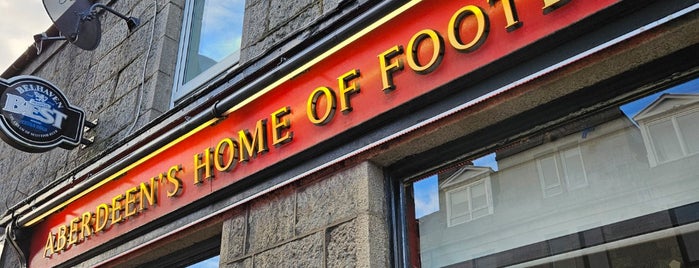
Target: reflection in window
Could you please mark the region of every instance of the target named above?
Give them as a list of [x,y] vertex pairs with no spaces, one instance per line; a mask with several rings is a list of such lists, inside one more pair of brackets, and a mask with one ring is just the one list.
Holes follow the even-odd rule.
[[416,217],[419,218],[432,213],[439,210],[439,201],[437,193],[438,189],[437,176],[431,176],[431,177],[418,181],[413,184],[414,192],[416,196],[414,197],[415,203],[415,209]]
[[[409,226],[409,235],[419,236],[414,251],[422,267],[442,267],[452,265],[468,267],[499,267],[503,266],[536,267],[699,267],[699,179],[699,93],[698,79],[622,106],[601,111],[593,116],[572,120],[493,150],[486,161],[482,159],[463,162],[460,166],[448,169],[411,184],[416,207],[427,198],[439,200],[440,206],[432,206],[430,213],[415,213],[415,226]],[[427,180],[433,181],[436,176],[439,188],[418,186]],[[473,165],[487,162],[494,168]]]
[[219,266],[219,264],[220,256],[216,256],[211,258],[210,258],[200,262],[187,266],[187,268],[218,268]]
[[647,144],[647,149],[649,153],[650,165],[654,166],[683,158],[695,154],[699,152],[699,135],[697,131],[699,131],[699,95],[689,94],[668,94],[662,95],[647,107],[640,112],[634,118],[639,124]]
[[562,191],[561,181],[558,174],[558,166],[555,156],[548,156],[537,160],[537,165],[539,172],[539,177],[541,181],[544,197],[548,197],[560,194]]
[[446,193],[445,200],[447,211],[447,225],[450,227],[464,223],[489,215],[493,213],[492,198],[489,174],[494,173],[490,167],[481,167],[470,165],[466,165],[453,172],[443,173],[438,176],[440,190]]
[[587,186],[587,178],[582,156],[579,146],[574,148],[568,149],[537,159],[537,167],[544,197],[550,197],[560,194],[564,192],[563,182],[565,182],[565,188],[569,191]]
[[489,178],[485,178],[472,183],[446,192],[448,221],[448,226],[452,226],[464,223],[488,215],[492,213],[492,201],[490,201],[490,191],[487,185]]
[[189,0],[185,11],[189,15],[185,20],[182,37],[183,42],[180,49],[178,86],[173,95],[173,99],[177,100],[226,69],[233,67],[239,59],[242,35],[245,0],[212,1],[208,0]]
[[677,121],[680,136],[684,144],[685,149],[688,154],[693,154],[699,152],[699,111],[694,111],[686,115],[678,116]]
[[581,188],[587,186],[587,178],[584,164],[582,156],[579,147],[575,147],[561,152],[562,163],[567,185],[569,190]]

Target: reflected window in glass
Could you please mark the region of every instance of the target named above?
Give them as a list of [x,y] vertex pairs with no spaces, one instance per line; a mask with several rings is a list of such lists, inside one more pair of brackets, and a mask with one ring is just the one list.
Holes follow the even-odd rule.
[[[696,267],[699,263],[699,174],[699,153],[699,78],[658,93],[615,107],[610,107],[590,116],[572,118],[490,151],[484,157],[462,161],[440,169],[436,174],[423,174],[413,180],[407,179],[406,188],[411,194],[408,216],[407,235],[419,243],[410,243],[411,260],[419,261],[420,267],[504,267],[644,267],[650,265],[660,267]],[[440,204],[426,208],[425,204],[434,204],[436,199]],[[435,184],[435,178],[439,187],[424,187]]]

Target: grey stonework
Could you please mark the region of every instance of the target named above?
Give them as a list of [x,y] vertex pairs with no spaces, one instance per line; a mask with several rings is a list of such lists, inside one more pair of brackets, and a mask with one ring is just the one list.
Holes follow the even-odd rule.
[[[85,136],[95,138],[95,144],[70,150],[57,149],[41,154],[24,153],[0,141],[0,189],[4,193],[0,198],[0,214],[5,212],[52,182],[73,180],[69,174],[92,162],[108,160],[99,158],[114,149],[133,133],[172,109],[170,99],[173,86],[185,0],[158,0],[157,17],[153,16],[153,0],[102,0],[122,13],[140,18],[141,25],[130,33],[122,20],[111,14],[101,14],[102,36],[100,45],[94,51],[85,51],[65,41],[44,42],[41,54],[32,56],[19,73],[37,76],[52,82],[65,93],[71,104],[83,108],[89,121],[98,120],[99,125]],[[385,201],[371,198],[373,194],[367,189],[369,181],[363,181],[344,173],[318,184],[338,189],[332,194],[311,185],[279,193],[275,202],[253,201],[250,205],[250,217],[244,217],[249,226],[245,229],[245,245],[226,248],[227,263],[232,266],[236,263],[245,267],[260,262],[265,254],[272,255],[275,248],[283,246],[289,249],[305,250],[304,241],[322,241],[318,248],[323,250],[320,261],[327,259],[328,236],[336,226],[349,223],[361,230],[358,215],[382,215],[366,205],[379,206]],[[362,5],[375,5],[367,0],[247,0],[241,57],[241,66],[273,50],[279,53],[281,44],[286,49],[312,36],[314,32],[333,23]],[[346,207],[328,208],[335,211],[328,218],[325,211],[307,207],[313,204],[328,206],[333,202],[318,199],[334,198],[346,203]],[[356,187],[357,192],[345,193],[341,190],[345,184],[344,180]],[[14,264],[17,258],[6,250],[10,256],[2,259]],[[264,222],[268,221],[273,216],[276,226],[265,226]],[[141,76],[145,65],[145,82],[141,91]],[[146,55],[152,34],[153,42],[147,59]],[[143,98],[141,106],[135,107],[141,94]],[[138,115],[134,131],[128,131]],[[363,165],[366,169],[362,178],[367,180],[368,166]],[[238,241],[233,236],[229,241]]]
[[[103,31],[100,46],[92,51],[85,51],[64,41],[47,42],[43,44],[42,52],[29,62],[21,74],[30,74],[50,81],[63,91],[71,104],[83,108],[89,121],[99,119],[99,125],[85,137],[95,136],[95,143],[89,147],[70,150],[57,149],[41,154],[24,153],[0,141],[0,188],[5,193],[0,198],[0,213],[4,213],[11,207],[19,203],[51,182],[63,177],[76,168],[120,142],[128,135],[127,131],[135,117],[135,105],[140,85],[148,42],[153,32],[153,42],[146,72],[143,104],[139,109],[141,114],[137,123],[136,130],[168,110],[172,79],[182,18],[182,1],[159,1],[157,20],[153,20],[153,1],[130,1],[114,1],[113,7],[121,12],[141,18],[141,26],[130,34],[123,20],[107,13],[100,17]],[[6,247],[5,267],[16,267],[16,257],[10,248]],[[153,23],[157,24],[154,32]]]
[[383,174],[380,168],[367,161],[356,166],[322,179],[285,187],[253,201],[241,212],[224,222],[221,249],[221,267],[389,267],[389,231],[386,193]]
[[338,18],[333,17],[337,11],[343,9],[352,10],[369,3],[369,0],[295,0],[291,1],[285,0],[247,0],[246,5],[246,13],[244,19],[244,28],[241,49],[241,61],[244,62],[253,60],[261,56],[275,47],[282,45],[290,36],[299,35],[308,35],[322,27],[313,27],[320,23],[331,22]]

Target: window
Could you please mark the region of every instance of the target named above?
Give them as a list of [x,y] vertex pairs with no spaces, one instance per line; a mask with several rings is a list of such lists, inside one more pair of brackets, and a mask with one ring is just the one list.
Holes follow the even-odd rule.
[[537,167],[544,197],[551,197],[563,193],[563,186],[561,178],[564,177],[565,186],[568,191],[580,188],[587,186],[587,177],[583,160],[579,147],[574,147],[541,158],[537,160]]
[[492,196],[489,174],[494,172],[492,168],[484,166],[465,165],[452,173],[443,173],[438,175],[439,186],[440,194],[445,196],[446,207],[447,211],[446,216],[448,226],[450,227],[464,223],[489,215],[493,213]]
[[446,192],[448,221],[448,226],[453,226],[464,223],[492,214],[492,203],[490,190],[488,186],[489,182],[489,178],[485,178],[472,183]]
[[699,95],[691,94],[664,94],[659,97],[645,109],[633,118],[639,122],[646,145],[651,166],[655,166],[684,158],[691,155],[699,153]]
[[[405,230],[408,266],[433,267],[625,267],[657,266],[670,267],[695,267],[699,260],[699,216],[699,175],[699,141],[699,78],[661,92],[617,107],[606,107],[593,114],[568,116],[546,127],[478,152],[454,152],[457,157],[467,155],[466,159],[451,159],[425,168],[439,171],[405,179],[407,208]],[[650,166],[645,148],[651,148],[660,161],[673,161],[672,165]],[[436,180],[439,187],[427,187]],[[430,153],[440,153],[440,147]],[[542,188],[545,196],[556,198],[542,198]],[[484,157],[467,157],[476,154]]]
[[558,170],[558,165],[555,156],[549,156],[537,160],[537,165],[538,169],[539,177],[544,195],[544,197],[548,197],[556,195],[562,193],[562,188]]
[[224,71],[234,67],[239,61],[242,36],[245,0],[227,0],[223,1],[201,0],[190,0],[186,2],[177,67],[174,89],[172,99],[174,103],[190,93],[200,88],[207,82],[219,75]]

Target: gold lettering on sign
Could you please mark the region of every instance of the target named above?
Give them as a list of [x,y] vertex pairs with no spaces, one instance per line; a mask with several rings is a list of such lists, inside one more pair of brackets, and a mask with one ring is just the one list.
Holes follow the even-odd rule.
[[491,7],[496,5],[496,2],[502,2],[502,6],[504,10],[507,23],[506,30],[509,32],[511,32],[521,27],[522,27],[523,23],[519,20],[515,6],[514,0],[487,0]]
[[[480,7],[470,5],[462,8],[455,13],[449,21],[448,34],[448,38],[451,45],[453,47],[460,52],[472,52],[479,48],[486,40],[490,26],[489,25],[489,21],[487,16]],[[476,20],[477,26],[476,32],[473,38],[470,42],[466,43],[463,42],[461,34],[462,21],[469,16],[473,16]]]
[[268,151],[269,149],[267,141],[267,129],[266,127],[267,123],[267,119],[262,119],[257,122],[255,129],[253,133],[246,129],[239,131],[239,140],[240,144],[239,149],[240,162],[246,162],[260,154]]
[[544,0],[543,14],[548,14],[557,9],[569,3],[572,0]]
[[126,221],[137,216],[149,208],[157,205],[158,201],[158,183],[163,184],[168,188],[167,193],[167,197],[175,197],[180,195],[182,191],[182,181],[177,177],[177,173],[182,171],[182,165],[174,165],[168,169],[167,173],[161,173],[156,176],[150,178],[148,182],[143,182],[128,189],[112,198],[110,203],[103,203],[95,207],[95,211],[87,211],[73,218],[64,225],[59,226],[56,233],[50,232],[47,238],[44,250],[44,257],[49,258],[53,255],[69,249],[71,246],[79,244],[88,239],[95,234],[109,230],[114,225]]
[[392,61],[396,56],[403,54],[403,46],[395,46],[391,48],[378,55],[379,61],[379,66],[381,73],[382,77],[382,81],[383,89],[384,93],[388,93],[396,88],[396,87],[393,81],[393,73],[398,71],[403,70],[403,61],[399,58]]
[[[435,30],[427,29],[418,32],[411,38],[408,44],[407,56],[406,59],[410,68],[418,74],[427,74],[435,70],[439,66],[444,56],[444,40]],[[420,64],[419,57],[423,41],[426,41],[428,45],[431,45],[432,53],[428,62],[424,64]]]
[[291,120],[287,117],[291,113],[291,109],[288,105],[271,114],[270,119],[271,119],[272,137],[272,143],[276,148],[284,144],[291,142],[293,138],[293,132],[289,130],[291,126]]
[[[320,126],[324,125],[330,122],[333,117],[335,113],[336,107],[336,99],[334,91],[327,87],[321,86],[312,91],[307,102],[307,115],[311,123],[315,125]],[[322,96],[325,101],[324,105],[325,109],[321,116],[319,115],[317,109],[319,101]]]

